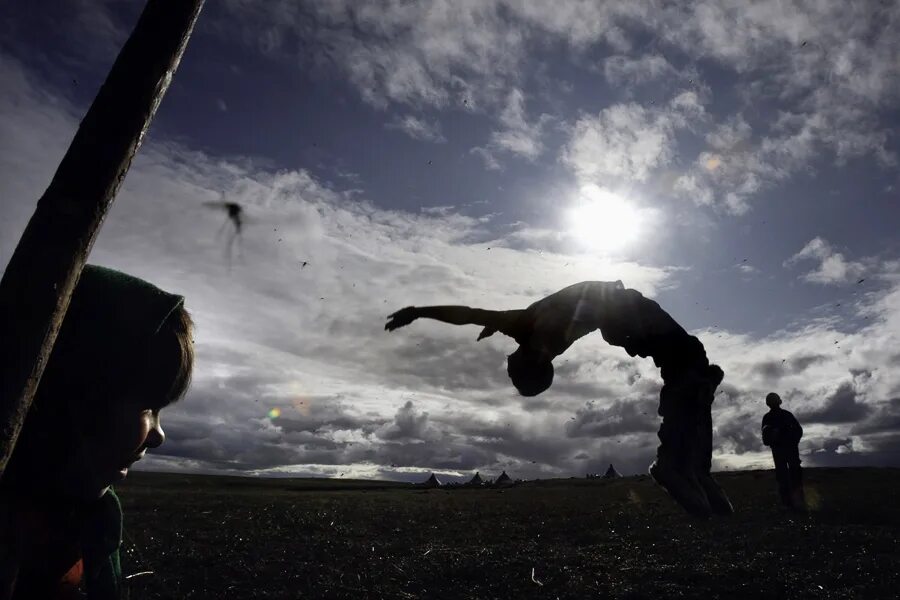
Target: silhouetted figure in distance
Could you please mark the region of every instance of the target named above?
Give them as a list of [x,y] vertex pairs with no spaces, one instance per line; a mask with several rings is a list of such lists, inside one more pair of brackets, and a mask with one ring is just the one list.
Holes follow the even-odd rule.
[[762,435],[763,443],[771,448],[780,498],[784,505],[791,508],[804,509],[805,505],[798,445],[803,433],[802,427],[792,413],[780,407],[782,402],[780,396],[773,392],[766,395],[766,403],[770,410],[762,418]]
[[407,307],[389,316],[385,329],[391,331],[409,324],[418,318],[429,318],[456,325],[475,324],[483,327],[478,341],[499,332],[513,338],[520,346],[508,356],[507,371],[514,385],[522,396],[535,396],[550,388],[554,374],[552,361],[581,337],[598,329],[607,343],[623,347],[630,356],[652,357],[663,378],[659,411],[663,419],[658,436],[660,440],[656,459],[650,468],[651,475],[688,513],[707,517],[710,513],[731,514],[734,510],[726,495],[710,475],[712,444],[711,402],[724,373],[718,366],[709,364],[703,345],[696,337],[690,335],[655,302],[644,297],[638,291],[625,288],[622,282],[587,281],[569,286],[534,303],[525,309],[498,311],[459,306]]

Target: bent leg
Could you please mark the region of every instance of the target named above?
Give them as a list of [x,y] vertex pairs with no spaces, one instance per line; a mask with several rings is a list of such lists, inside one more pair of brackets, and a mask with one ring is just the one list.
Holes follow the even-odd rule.
[[650,470],[651,476],[688,512],[697,516],[707,516],[712,512],[712,508],[694,467],[698,458],[703,456],[706,449],[706,439],[700,435],[703,429],[702,406],[697,397],[698,380],[693,374],[686,373],[679,377],[669,377],[661,390],[659,412],[663,419],[658,434],[660,444],[657,450],[657,457]]
[[734,509],[727,495],[714,479],[711,474],[711,461],[713,442],[713,433],[711,411],[711,405],[706,410],[702,410],[697,417],[697,452],[694,459],[694,466],[698,480],[706,495],[713,513],[721,515],[730,515],[734,513]]

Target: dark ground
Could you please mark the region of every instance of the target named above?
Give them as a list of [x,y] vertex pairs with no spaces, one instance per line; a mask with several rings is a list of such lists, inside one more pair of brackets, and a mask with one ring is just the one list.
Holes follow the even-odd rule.
[[507,490],[417,490],[385,483],[324,480],[265,480],[135,473],[118,488],[126,512],[123,574],[153,571],[128,580],[130,598],[568,598],[897,598],[900,593],[900,504],[900,469],[807,469],[807,498],[813,510],[801,516],[777,508],[773,471],[725,473],[716,476],[733,500],[737,512],[733,517],[699,521],[688,518],[645,476],[614,480],[556,480],[527,483]]

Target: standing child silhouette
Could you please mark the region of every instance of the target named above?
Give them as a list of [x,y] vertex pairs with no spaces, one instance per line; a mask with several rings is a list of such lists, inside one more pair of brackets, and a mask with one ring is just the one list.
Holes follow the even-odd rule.
[[803,492],[801,463],[798,446],[803,434],[803,429],[792,413],[781,408],[782,400],[777,393],[772,392],[766,395],[765,401],[770,410],[763,416],[761,432],[764,445],[771,448],[780,498],[784,506],[801,510],[805,509],[805,497]]

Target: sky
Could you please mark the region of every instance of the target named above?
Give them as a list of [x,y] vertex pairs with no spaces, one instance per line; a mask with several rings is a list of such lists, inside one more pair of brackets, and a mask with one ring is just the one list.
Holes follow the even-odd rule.
[[[516,344],[499,335],[475,343],[479,328],[420,321],[391,334],[382,330],[387,315],[407,305],[462,304],[492,309],[519,308],[578,280],[618,280],[654,299],[700,341],[726,374],[714,405],[715,470],[768,467],[770,460],[758,436],[766,392],[777,391],[805,427],[800,454],[806,466],[900,466],[900,139],[900,1],[563,2],[510,0],[228,0],[206,3],[177,73],[95,243],[88,262],[127,271],[183,296],[195,322],[196,367],[190,392],[161,415],[168,441],[144,459],[143,469],[266,476],[325,476],[416,480],[433,471],[450,480],[507,472],[515,478],[584,476],[613,463],[622,474],[645,473],[657,446],[659,374],[649,359],[633,359],[594,333],[557,359],[554,387],[534,399],[518,396],[505,374],[505,360]],[[142,2],[36,0],[0,5],[0,265],[5,265],[88,107],[139,16]],[[220,202],[240,202],[246,221],[238,237]]]

